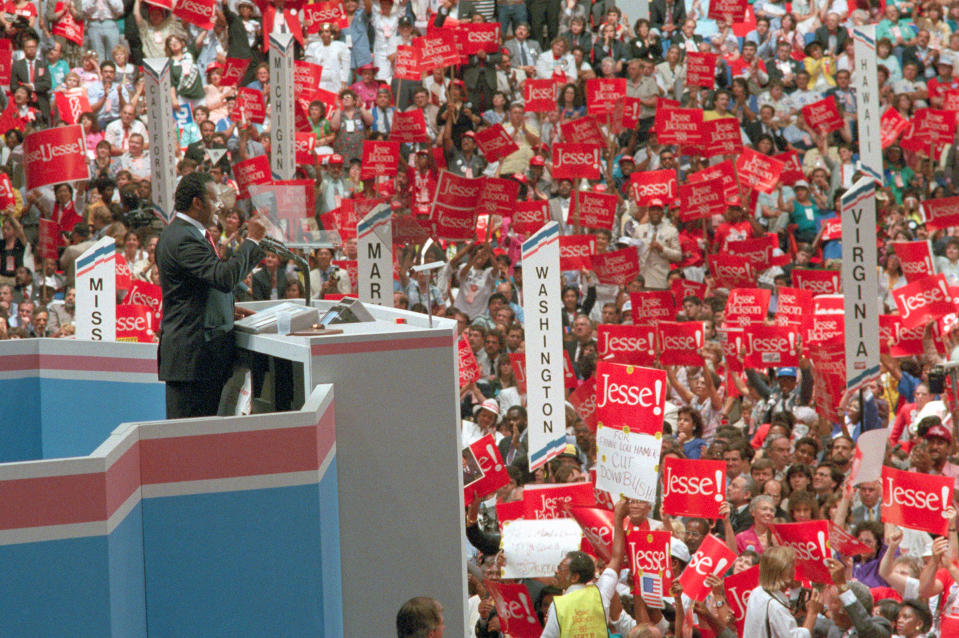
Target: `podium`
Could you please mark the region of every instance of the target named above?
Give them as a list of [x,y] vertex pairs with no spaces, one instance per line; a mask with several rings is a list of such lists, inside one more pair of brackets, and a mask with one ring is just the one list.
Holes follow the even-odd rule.
[[[445,622],[451,635],[467,635],[464,517],[462,502],[461,439],[456,351],[457,323],[452,320],[433,317],[432,328],[426,315],[365,304],[374,321],[330,325],[343,333],[318,336],[237,333],[237,345],[263,383],[253,383],[260,407],[281,410],[298,410],[317,384],[331,384],[335,387],[336,463],[338,483],[344,636],[395,634],[395,611],[410,597],[428,594],[443,603]],[[313,301],[321,317],[337,302]],[[255,302],[241,304],[253,310],[264,309],[278,302]]]
[[[375,321],[334,326],[343,333],[312,337],[238,334],[240,352],[261,379],[258,406],[268,410],[246,417],[164,420],[164,386],[156,377],[156,345],[39,339],[0,342],[0,401],[11,418],[0,440],[0,565],[10,580],[0,601],[0,635],[138,638],[142,636],[392,636],[397,608],[411,596],[428,595],[440,600],[451,635],[466,634],[466,590],[459,409],[455,351],[456,322],[397,310],[368,306]],[[321,315],[334,303],[316,302]],[[271,302],[244,304],[259,309]]]

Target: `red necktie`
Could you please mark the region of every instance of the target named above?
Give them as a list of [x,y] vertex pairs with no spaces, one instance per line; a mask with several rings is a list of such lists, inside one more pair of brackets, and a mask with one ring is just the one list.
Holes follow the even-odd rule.
[[28,60],[29,81],[32,85],[34,82],[34,61],[30,60]]
[[205,233],[206,238],[208,242],[211,246],[218,258],[222,258],[219,249],[215,240],[213,234],[209,229]]

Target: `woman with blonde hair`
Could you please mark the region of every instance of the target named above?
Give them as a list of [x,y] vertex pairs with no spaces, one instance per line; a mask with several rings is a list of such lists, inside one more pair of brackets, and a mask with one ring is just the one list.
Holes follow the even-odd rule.
[[791,547],[779,546],[767,549],[760,558],[758,585],[750,594],[747,605],[743,634],[757,638],[811,638],[818,614],[823,607],[819,592],[814,590],[806,603],[806,611],[803,625],[799,627],[789,605],[788,593],[794,579],[795,565],[795,552]]

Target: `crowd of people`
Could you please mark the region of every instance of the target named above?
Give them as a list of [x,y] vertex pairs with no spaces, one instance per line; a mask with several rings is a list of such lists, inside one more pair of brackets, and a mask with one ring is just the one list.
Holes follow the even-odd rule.
[[[735,573],[760,563],[765,605],[775,600],[776,612],[747,615],[747,636],[959,636],[959,590],[954,517],[947,539],[881,522],[879,482],[846,486],[858,438],[869,430],[891,427],[885,463],[900,469],[959,478],[951,391],[928,379],[934,367],[957,356],[950,324],[926,326],[919,352],[901,353],[894,333],[882,358],[882,376],[854,400],[827,407],[811,361],[802,355],[798,367],[742,368],[741,353],[725,348],[727,287],[709,268],[709,255],[728,254],[733,241],[770,238],[777,264],[761,269],[753,286],[771,291],[767,324],[776,317],[778,290],[797,286],[795,270],[838,270],[842,249],[834,228],[842,196],[861,176],[853,26],[875,24],[880,106],[908,120],[920,109],[949,109],[959,88],[959,2],[761,0],[748,4],[745,20],[712,19],[708,0],[652,0],[648,18],[628,14],[609,0],[344,0],[342,20],[313,24],[304,5],[215,0],[212,30],[185,21],[161,2],[10,0],[0,16],[11,55],[9,91],[0,92],[4,140],[0,155],[0,200],[4,202],[0,263],[0,338],[69,337],[74,334],[74,261],[98,239],[111,236],[135,280],[161,284],[154,249],[163,223],[151,214],[153,198],[142,59],[169,57],[179,142],[177,176],[203,171],[213,177],[220,210],[211,225],[222,256],[237,250],[252,208],[232,173],[235,163],[271,153],[269,33],[282,29],[294,34],[296,58],[322,66],[316,94],[297,125],[315,137],[315,162],[300,163],[296,177],[313,181],[314,210],[304,210],[309,225],[338,240],[309,252],[311,289],[317,298],[357,294],[355,232],[330,222],[349,200],[380,200],[423,227],[424,237],[395,247],[394,306],[454,318],[482,373],[461,389],[464,445],[493,434],[512,482],[468,511],[466,534],[471,543],[471,626],[477,638],[500,635],[500,620],[482,581],[499,579],[497,504],[521,500],[524,484],[589,481],[596,464],[595,432],[570,405],[567,411],[568,444],[564,453],[533,473],[528,470],[525,399],[508,355],[525,352],[521,234],[506,216],[493,215],[470,242],[430,237],[430,211],[442,169],[466,178],[497,177],[518,182],[519,201],[543,202],[564,235],[592,234],[596,253],[636,249],[641,273],[626,284],[602,283],[588,266],[563,272],[562,310],[564,345],[573,369],[569,392],[590,380],[605,353],[597,341],[599,325],[634,323],[631,293],[671,289],[676,295],[671,320],[703,323],[703,366],[667,366],[669,388],[661,456],[726,461],[726,522],[664,517],[657,502],[624,501],[615,514],[626,529],[671,529],[673,566],[680,573],[709,533],[727,542],[724,526],[732,527]],[[770,192],[726,194],[723,215],[683,222],[674,197],[637,202],[630,185],[634,174],[667,169],[684,185],[688,176],[731,158],[660,143],[654,125],[660,99],[703,111],[703,120],[736,121],[743,146],[768,156],[795,151],[801,176],[780,180]],[[921,149],[899,145],[902,132],[883,149],[883,183],[877,192],[879,306],[884,314],[898,314],[893,292],[908,284],[894,242],[930,240],[937,272],[959,285],[959,240],[955,228],[926,228],[923,203],[958,195],[959,165],[954,143]],[[664,610],[650,609],[633,592],[628,571],[579,553],[566,558],[552,581],[524,580],[549,636],[563,635],[549,604],[567,588],[597,580],[611,629],[637,636],[680,635],[691,601],[669,592]],[[598,115],[586,101],[586,83],[595,78],[625,78],[625,97],[640,100],[636,122],[624,129],[605,115],[596,119],[604,140],[600,179],[554,179],[551,153],[567,122]],[[831,520],[873,550],[868,555],[833,558],[833,577],[798,609],[789,552],[775,545],[769,528],[775,521]],[[75,122],[83,127],[90,180],[27,190],[22,142],[33,131]],[[462,57],[461,64],[420,71],[420,80],[397,77],[398,49],[423,36],[467,23],[499,23],[501,48]],[[389,139],[396,113],[421,111],[430,142],[403,144],[395,172],[363,177],[364,142]],[[237,300],[302,298],[306,283],[293,265],[269,254],[235,291]],[[616,194],[616,217],[609,228],[582,229],[572,212],[575,190]],[[693,635],[736,633],[719,581],[707,600],[695,604]],[[714,88],[689,86],[685,58],[694,51],[717,54]],[[843,125],[829,133],[808,126],[801,107],[833,97]],[[556,109],[537,113],[524,108],[524,85],[533,79],[554,79]],[[475,134],[500,124],[519,150],[487,162]],[[263,93],[265,121],[251,122],[235,108],[240,87]],[[57,223],[58,258],[40,258],[40,220]],[[250,60],[239,83],[222,84],[230,60]],[[415,262],[444,260],[437,273],[411,271]],[[416,608],[435,620],[439,608],[421,600]]]

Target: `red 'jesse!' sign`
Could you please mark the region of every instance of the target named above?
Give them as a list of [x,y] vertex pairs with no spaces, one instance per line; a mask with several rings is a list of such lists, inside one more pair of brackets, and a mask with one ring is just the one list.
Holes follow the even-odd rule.
[[662,364],[669,365],[703,366],[703,360],[700,351],[704,344],[705,336],[705,330],[702,322],[686,322],[660,321],[656,325],[658,335]]
[[524,84],[524,96],[525,110],[531,112],[546,112],[556,110],[555,85],[552,79],[542,79],[540,80],[527,80]]
[[769,193],[774,189],[784,168],[784,163],[777,159],[759,153],[749,148],[745,148],[735,164],[741,180],[753,188],[762,192]]
[[658,322],[671,320],[676,311],[674,299],[670,291],[642,291],[630,293],[631,314],[634,325],[655,327]]
[[675,171],[664,168],[664,170],[634,172],[630,175],[631,191],[638,206],[648,206],[653,199],[661,199],[664,205],[668,205],[675,199],[677,191],[677,183]]
[[542,632],[542,628],[536,615],[526,586],[522,584],[509,584],[497,581],[485,580],[484,584],[494,601],[502,632],[506,635],[516,638],[539,638]]
[[724,585],[725,595],[737,627],[737,635],[744,636],[744,624],[748,599],[754,589],[758,586],[759,566],[757,565],[745,571],[724,578]]
[[89,171],[87,166],[82,129],[80,125],[73,125],[37,131],[27,135],[23,144],[27,189],[31,190],[45,185],[89,179]]
[[953,493],[954,481],[952,477],[932,475],[901,471],[886,466],[882,467],[882,495],[881,512],[883,521],[910,528],[926,531],[933,534],[946,535],[948,528],[948,520],[945,516],[945,509],[953,504]]
[[586,191],[574,190],[570,217],[573,221],[574,225],[597,229],[611,229],[613,224],[618,203],[618,199],[615,194]]
[[831,96],[827,96],[826,98],[803,106],[801,110],[804,118],[807,124],[813,131],[830,132],[843,128],[843,121],[838,109],[835,99]]
[[564,518],[571,518],[570,509],[575,506],[595,507],[596,503],[592,483],[573,483],[571,484],[549,484],[531,485],[523,491],[524,518],[534,520]]
[[473,500],[474,495],[481,499],[493,493],[498,489],[509,482],[509,477],[506,468],[495,441],[492,435],[486,435],[473,443],[463,450],[464,498],[466,506],[470,504]]
[[630,246],[621,250],[591,255],[592,269],[601,283],[620,285],[626,285],[639,274],[638,254],[635,248]]
[[672,584],[672,573],[670,560],[671,536],[668,531],[653,531],[636,529],[628,533],[626,538],[627,552],[630,568],[633,574],[634,582],[638,590],[639,578],[640,574],[655,574],[662,578],[662,590],[665,596]]
[[680,580],[684,593],[693,600],[704,600],[710,591],[710,587],[705,584],[705,578],[710,575],[719,576],[729,569],[737,554],[711,534],[707,534],[704,540],[686,568],[681,575]]
[[560,237],[560,268],[565,271],[574,270],[579,270],[582,268],[592,269],[592,264],[591,257],[595,252],[595,236],[591,235],[565,235]]
[[828,522],[823,520],[772,525],[772,530],[779,543],[793,548],[796,553],[796,578],[803,580],[809,580],[815,583],[831,583],[831,576],[824,562],[826,558],[831,557],[829,543],[829,535]]
[[597,347],[599,356],[612,362],[630,365],[641,365],[652,366],[655,360],[656,346],[656,332],[653,326],[608,324],[600,324],[597,328]]
[[495,162],[515,152],[519,149],[512,137],[509,135],[501,124],[496,124],[480,131],[475,136],[475,141],[480,148],[487,161],[491,162]]
[[616,364],[600,361],[597,365],[596,374],[597,422],[604,427],[609,427],[619,430],[629,427],[630,431],[645,434],[655,434],[661,431],[666,389],[666,374],[664,370]]
[[575,179],[579,178],[594,179],[599,179],[600,173],[600,157],[601,147],[593,144],[555,143],[552,151],[553,169],[552,173],[554,179]]
[[468,343],[465,338],[461,338],[458,342],[457,346],[458,352],[459,387],[464,387],[478,380],[481,376],[481,372],[475,357]]
[[726,474],[726,464],[722,461],[696,460],[681,459],[666,457],[663,464],[663,511],[671,515],[704,517],[710,519],[719,519],[719,506],[725,500]]
[[894,290],[893,295],[901,317],[903,327],[912,328],[925,324],[956,311],[944,276],[940,274],[918,280]]
[[714,88],[715,84],[715,69],[718,56],[716,54],[705,52],[691,51],[686,54],[687,72],[687,82],[689,86],[704,87],[708,89]]
[[570,508],[570,512],[582,529],[586,541],[593,554],[607,562],[611,559],[612,538],[614,527],[614,515],[612,511],[598,507],[585,507],[580,506]]

